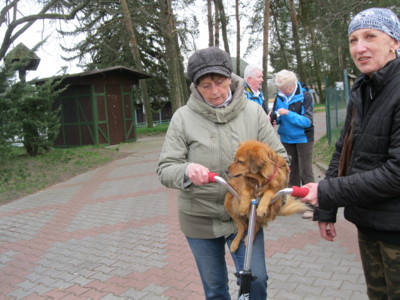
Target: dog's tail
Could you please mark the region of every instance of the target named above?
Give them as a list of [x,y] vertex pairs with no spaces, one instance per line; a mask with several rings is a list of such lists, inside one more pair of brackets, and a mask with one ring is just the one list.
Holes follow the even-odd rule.
[[307,209],[307,205],[301,202],[297,199],[291,196],[287,196],[287,198],[285,204],[279,209],[278,214],[280,216],[288,216],[297,213],[301,212]]

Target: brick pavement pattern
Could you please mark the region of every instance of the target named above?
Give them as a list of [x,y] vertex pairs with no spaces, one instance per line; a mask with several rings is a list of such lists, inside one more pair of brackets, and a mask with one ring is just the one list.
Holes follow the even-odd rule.
[[[144,299],[148,300],[167,299],[204,299],[202,287],[195,263],[185,239],[179,228],[176,203],[176,191],[164,188],[158,181],[155,171],[163,137],[147,137],[128,145],[120,145],[120,151],[130,151],[130,156],[45,189],[37,193],[0,206],[0,299]],[[265,232],[267,264],[269,276],[268,289],[268,299],[282,300],[287,299],[344,299],[367,300],[365,284],[356,239],[356,231],[353,225],[344,220],[340,212],[337,227],[338,235],[335,242],[327,242],[320,238],[316,223],[302,219],[300,214],[288,217],[280,217],[269,225]],[[233,262],[227,252],[232,300],[237,298],[237,287]],[[323,176],[319,169],[315,169],[317,179]]]

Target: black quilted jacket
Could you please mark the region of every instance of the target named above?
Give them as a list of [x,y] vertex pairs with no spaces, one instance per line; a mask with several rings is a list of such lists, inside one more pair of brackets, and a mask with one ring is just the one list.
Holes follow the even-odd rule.
[[[360,229],[376,231],[391,231],[400,233],[400,57],[388,63],[381,71],[373,73],[372,79],[362,74],[357,78],[351,90],[349,103],[344,128],[338,141],[325,179],[319,182],[318,194],[319,208],[314,215],[316,220],[335,222],[337,207],[344,207],[345,218],[356,225]],[[343,144],[343,138],[350,124],[352,108],[356,106],[352,148],[347,176],[337,177],[339,159]],[[330,210],[330,212],[321,210],[321,209]]]

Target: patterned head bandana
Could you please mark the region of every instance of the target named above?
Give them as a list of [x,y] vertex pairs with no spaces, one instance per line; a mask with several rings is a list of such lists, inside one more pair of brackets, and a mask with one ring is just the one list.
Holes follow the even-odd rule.
[[360,12],[353,18],[349,25],[348,30],[348,36],[355,30],[369,28],[379,30],[387,34],[398,41],[400,41],[400,22],[397,16],[392,10],[384,8],[371,8]]

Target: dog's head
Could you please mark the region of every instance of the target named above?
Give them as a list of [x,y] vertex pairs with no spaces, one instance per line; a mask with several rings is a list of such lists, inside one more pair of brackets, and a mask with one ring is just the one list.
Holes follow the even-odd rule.
[[248,176],[252,177],[252,175],[257,174],[266,177],[273,173],[275,168],[277,164],[281,165],[282,163],[286,164],[283,158],[278,155],[272,148],[265,144],[261,142],[254,140],[250,140],[245,142],[241,143],[236,153],[234,162],[229,166],[228,171],[228,176],[233,177]]

